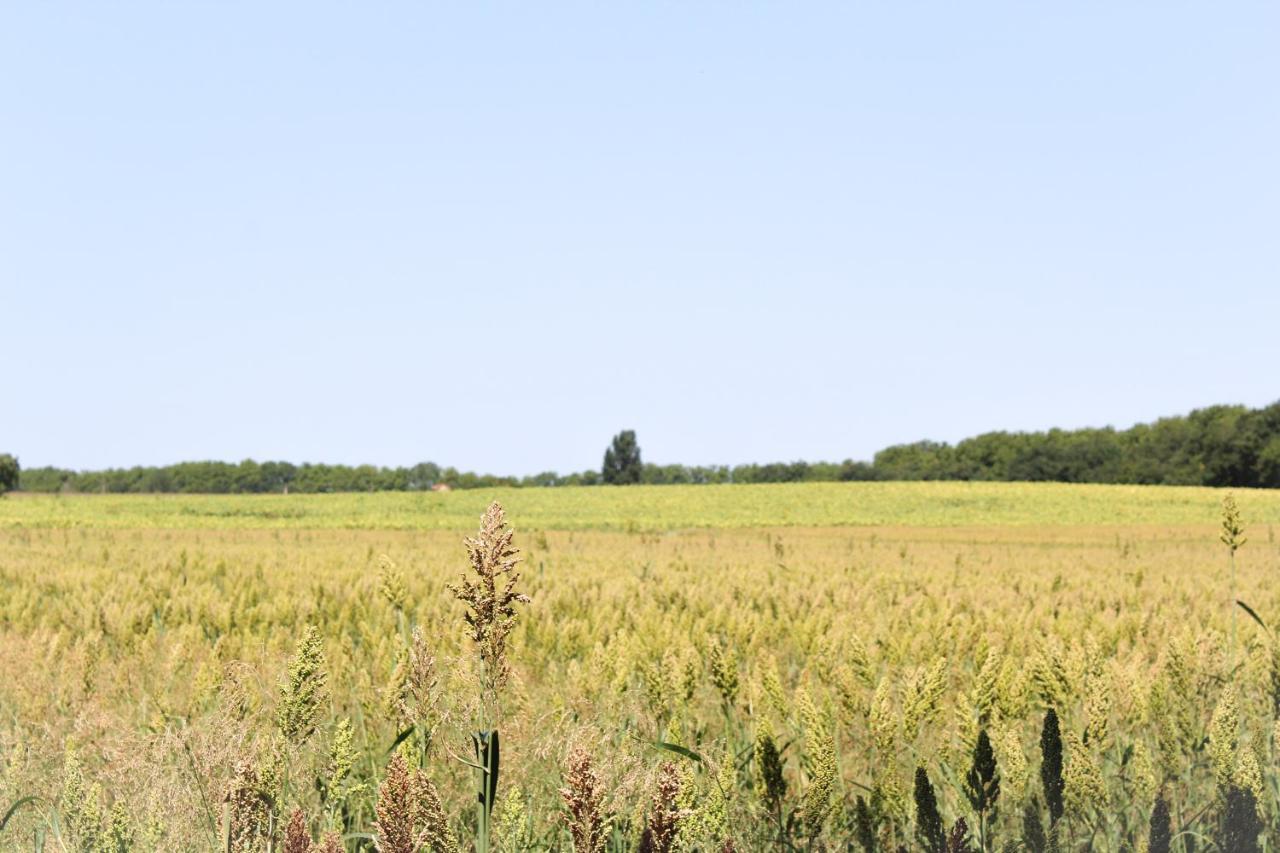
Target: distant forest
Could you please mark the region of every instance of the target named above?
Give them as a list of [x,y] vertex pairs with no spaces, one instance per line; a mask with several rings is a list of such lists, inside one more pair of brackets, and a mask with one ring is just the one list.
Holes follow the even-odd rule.
[[[1099,428],[1037,432],[991,432],[951,444],[929,441],[892,446],[877,453],[872,461],[785,462],[731,466],[640,465],[638,447],[635,452],[639,484],[687,484],[902,480],[1040,481],[1280,488],[1280,402],[1258,409],[1236,406],[1214,406],[1122,430]],[[245,461],[239,463],[189,462],[166,466],[79,472],[49,467],[20,470],[19,489],[35,492],[182,493],[234,493],[420,491],[444,487],[459,489],[501,486],[546,487],[602,484],[606,480],[597,470],[563,475],[552,472],[518,478],[466,472],[428,462],[404,468]]]

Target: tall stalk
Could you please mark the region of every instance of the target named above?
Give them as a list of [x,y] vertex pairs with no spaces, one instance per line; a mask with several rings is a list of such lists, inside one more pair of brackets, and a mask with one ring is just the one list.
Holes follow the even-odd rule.
[[499,503],[493,502],[483,515],[477,536],[466,540],[472,571],[449,589],[469,608],[464,616],[477,650],[481,692],[477,731],[472,734],[478,780],[476,853],[489,853],[492,810],[496,801],[499,764],[499,725],[501,721],[500,691],[510,675],[505,648],[517,615],[515,604],[530,602],[528,596],[517,592],[519,552],[512,543],[514,532],[507,526],[504,511]]
[[1219,539],[1228,547],[1230,567],[1230,590],[1231,600],[1229,604],[1231,616],[1231,665],[1234,670],[1237,648],[1237,621],[1236,612],[1237,606],[1236,569],[1235,552],[1248,541],[1244,536],[1244,526],[1233,494],[1229,493],[1223,498],[1222,509],[1222,531]]

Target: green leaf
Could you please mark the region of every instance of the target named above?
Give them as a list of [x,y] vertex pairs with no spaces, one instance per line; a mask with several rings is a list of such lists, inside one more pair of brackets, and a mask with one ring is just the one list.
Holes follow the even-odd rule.
[[1236,600],[1237,605],[1245,611],[1266,633],[1271,634],[1270,630],[1259,616],[1249,605],[1242,601]]
[[0,821],[0,831],[3,831],[10,820],[21,806],[37,801],[37,797],[33,796],[28,796],[18,800],[13,803]]
[[705,766],[706,763],[704,758],[696,752],[680,745],[659,741],[652,741],[651,745],[658,749],[675,753]]
[[406,729],[399,733],[387,751],[388,756],[395,752],[398,746],[405,741],[408,737],[412,735],[415,730],[415,725],[411,725]]
[[500,761],[500,745],[498,730],[489,731],[477,732],[472,735],[476,756],[480,763],[479,767],[485,774],[481,782],[480,798],[490,811],[495,803]]

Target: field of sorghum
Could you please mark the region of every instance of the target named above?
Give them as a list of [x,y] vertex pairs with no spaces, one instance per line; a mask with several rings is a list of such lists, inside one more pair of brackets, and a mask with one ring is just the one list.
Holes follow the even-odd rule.
[[495,495],[6,498],[0,509],[0,850],[616,850],[1275,850],[1280,837],[1280,645],[1269,629],[1280,619],[1280,495],[1238,492],[1246,530],[1223,532],[1222,494],[1202,489],[941,484],[815,485],[501,492],[521,557],[512,572],[502,520],[484,506]]

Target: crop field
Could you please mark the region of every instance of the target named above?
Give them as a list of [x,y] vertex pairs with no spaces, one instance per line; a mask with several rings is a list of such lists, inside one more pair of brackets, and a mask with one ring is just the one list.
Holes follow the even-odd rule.
[[[207,528],[382,529],[474,531],[479,517],[492,500],[500,501],[520,529],[662,531],[691,528],[882,526],[956,527],[1100,525],[1216,525],[1223,492],[1205,487],[937,482],[891,483],[864,482],[731,485],[541,488],[515,488],[433,493],[379,493],[320,495],[18,495],[0,504],[0,527],[143,528]],[[1280,492],[1273,490],[1235,490],[1254,523],[1280,524]]]
[[[824,484],[483,490],[442,494],[218,496],[7,496],[0,510],[0,850],[69,851],[633,851],[1275,850],[1280,843],[1280,600],[1280,492],[1236,490],[1244,531],[1223,533],[1223,492],[1201,488],[939,483]],[[514,568],[496,501],[504,507],[519,559]]]

